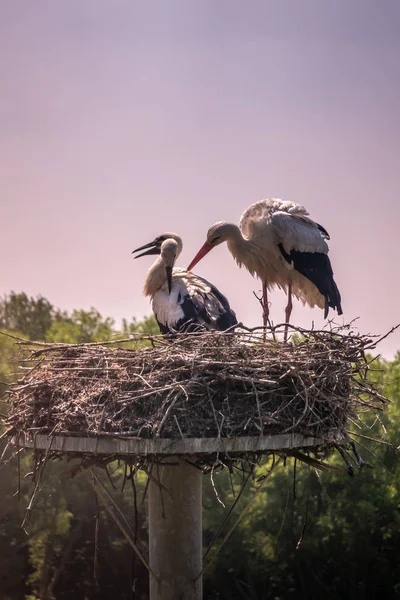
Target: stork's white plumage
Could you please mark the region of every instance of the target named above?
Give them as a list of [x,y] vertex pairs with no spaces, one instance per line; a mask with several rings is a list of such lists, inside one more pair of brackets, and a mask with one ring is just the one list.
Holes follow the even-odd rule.
[[149,249],[134,258],[150,254],[158,254],[159,256],[148,271],[143,290],[145,296],[151,297],[153,312],[159,326],[161,333],[165,334],[195,330],[201,328],[224,331],[237,323],[236,315],[232,310],[226,297],[214,286],[206,280],[184,269],[174,267],[176,259],[182,250],[182,240],[176,233],[167,233],[159,236],[152,242],[139,248],[133,252]]
[[338,314],[342,314],[340,293],[333,278],[333,273],[328,254],[328,233],[322,226],[312,220],[303,206],[278,199],[266,199],[253,204],[243,213],[238,226],[232,223],[220,222],[212,226],[207,233],[207,240],[188,267],[189,271],[215,246],[226,241],[229,249],[239,266],[244,265],[252,275],[256,275],[262,280],[263,290],[264,324],[267,325],[269,312],[267,290],[277,286],[288,291],[288,304],[286,308],[286,323],[289,322],[292,306],[291,297],[293,293],[298,299],[312,307],[317,306],[324,309],[324,315],[326,319],[330,307],[337,310]]

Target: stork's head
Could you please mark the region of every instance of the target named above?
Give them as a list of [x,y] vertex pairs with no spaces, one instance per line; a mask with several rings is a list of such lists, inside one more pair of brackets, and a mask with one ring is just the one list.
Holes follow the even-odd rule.
[[166,271],[169,293],[171,292],[172,284],[172,270],[176,259],[182,250],[182,239],[176,234],[167,232],[156,237],[153,241],[138,248],[131,253],[138,252],[142,250],[147,250],[134,257],[137,258],[147,255],[159,255],[161,259]]
[[151,242],[144,245],[134,250],[132,253],[133,254],[142,250],[149,249],[134,257],[135,259],[146,255],[160,255],[163,242],[169,239],[175,241],[177,245],[177,252],[176,257],[180,254],[182,250],[182,239],[177,234],[168,232],[162,234],[157,237]]
[[216,246],[228,240],[237,235],[238,228],[235,224],[227,222],[217,222],[208,229],[206,241],[194,258],[188,267],[189,271],[209,252]]

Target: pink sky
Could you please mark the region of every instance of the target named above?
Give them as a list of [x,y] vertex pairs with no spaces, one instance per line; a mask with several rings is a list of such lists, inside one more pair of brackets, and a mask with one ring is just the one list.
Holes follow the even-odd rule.
[[[184,250],[179,264],[185,267],[202,244],[209,226],[219,220],[238,221],[245,207],[264,197],[279,197],[301,203],[331,234],[330,255],[342,297],[345,323],[359,316],[358,327],[363,333],[383,333],[400,320],[399,300],[400,66],[400,3],[396,0],[375,1],[365,0],[264,0],[247,3],[237,0],[176,0],[145,2],[130,0],[36,0],[32,2],[14,1],[0,3],[0,176],[2,212],[0,294],[22,290],[31,295],[41,294],[63,309],[95,307],[113,318],[149,315],[151,306],[141,295],[142,282],[152,257],[133,261],[130,251],[165,231],[175,231],[184,237]],[[259,283],[235,265],[226,247],[220,246],[195,268],[227,294],[240,319],[250,325],[260,324],[261,312],[252,292],[260,289]],[[300,326],[323,325],[322,311],[305,309],[296,302],[292,321]],[[272,296],[272,319],[281,322],[286,298],[277,291]],[[400,331],[381,344],[380,351],[390,358],[400,346]]]

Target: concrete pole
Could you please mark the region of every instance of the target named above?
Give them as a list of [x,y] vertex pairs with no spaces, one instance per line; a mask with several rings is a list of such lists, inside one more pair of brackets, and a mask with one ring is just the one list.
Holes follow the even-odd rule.
[[150,600],[202,600],[202,576],[195,580],[202,568],[202,472],[181,459],[172,457],[167,460],[171,463],[176,460],[178,464],[154,465],[148,491],[149,515],[149,560],[150,566],[158,581],[150,573]]

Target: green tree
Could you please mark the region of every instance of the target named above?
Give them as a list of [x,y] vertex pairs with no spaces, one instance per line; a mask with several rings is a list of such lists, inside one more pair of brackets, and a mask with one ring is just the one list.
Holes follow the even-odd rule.
[[40,296],[36,298],[28,297],[26,293],[16,293],[12,291],[8,296],[4,296],[0,301],[0,328],[7,329],[11,331],[20,331],[27,337],[32,340],[44,340],[48,330],[55,319],[62,315],[47,299]]
[[52,323],[47,333],[47,341],[52,342],[75,343],[84,343],[102,341],[106,341],[112,338],[116,333],[114,327],[114,320],[110,318],[103,318],[95,308],[91,308],[90,311],[78,310],[74,310],[71,316],[59,318]]
[[12,381],[17,379],[19,375],[18,369],[21,365],[22,354],[12,336],[22,337],[24,335],[17,331],[12,332],[4,329],[0,329],[0,424],[5,414],[6,410],[6,406],[4,402],[4,397],[8,384]]
[[156,335],[160,334],[159,328],[154,316],[143,317],[143,320],[139,321],[134,317],[129,323],[126,319],[123,319],[122,324],[122,335],[125,336],[132,334],[137,334]]

